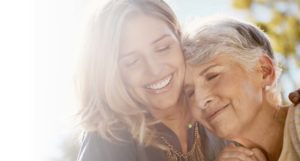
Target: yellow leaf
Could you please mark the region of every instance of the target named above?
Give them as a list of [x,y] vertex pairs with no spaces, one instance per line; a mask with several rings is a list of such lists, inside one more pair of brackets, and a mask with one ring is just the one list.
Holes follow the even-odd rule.
[[253,0],[233,0],[233,4],[232,4],[234,8],[239,9],[249,9],[251,7],[252,1]]
[[273,16],[271,22],[272,24],[277,25],[278,25],[282,23],[284,19],[284,15],[280,12],[276,10],[273,9]]

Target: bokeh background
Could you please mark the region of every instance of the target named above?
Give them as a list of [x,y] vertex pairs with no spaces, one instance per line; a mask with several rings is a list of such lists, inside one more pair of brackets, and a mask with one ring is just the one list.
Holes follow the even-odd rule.
[[[82,33],[85,16],[90,4],[96,0],[35,0],[35,29],[35,88],[34,143],[34,157],[36,161],[75,161],[78,152],[80,137],[80,127],[77,123],[75,115],[77,109],[78,99],[76,96],[75,79],[80,48]],[[272,44],[276,53],[276,57],[280,61],[283,73],[280,79],[280,85],[285,103],[289,103],[287,99],[288,92],[300,87],[300,0],[196,0],[168,0],[167,2],[172,6],[183,26],[184,26],[194,19],[214,15],[226,15],[249,21],[254,23],[261,27],[272,39]]]

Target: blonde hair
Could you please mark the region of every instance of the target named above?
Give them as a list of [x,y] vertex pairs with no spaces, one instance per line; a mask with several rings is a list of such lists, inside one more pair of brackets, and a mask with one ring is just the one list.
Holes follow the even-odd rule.
[[198,64],[210,58],[214,57],[219,54],[226,54],[234,58],[242,65],[248,70],[253,70],[259,58],[264,54],[271,58],[275,72],[276,77],[274,82],[267,90],[269,103],[275,104],[277,105],[281,103],[281,98],[279,93],[276,88],[277,79],[280,74],[280,71],[275,60],[273,50],[272,50],[268,36],[261,30],[257,27],[249,23],[244,22],[230,18],[226,17],[211,17],[200,24],[196,24],[195,30],[186,35],[184,39],[184,54],[188,64]]
[[118,63],[121,31],[124,23],[130,16],[138,14],[144,14],[156,17],[163,20],[167,24],[181,42],[181,35],[179,25],[175,15],[170,7],[166,3],[161,0],[111,0],[101,9],[97,9],[90,21],[89,26],[90,27],[85,48],[84,57],[80,80],[81,104],[81,109],[79,113],[82,124],[86,131],[95,131],[104,138],[110,140],[122,140],[122,136],[119,136],[118,130],[126,128],[138,143],[149,145],[150,144],[155,144],[156,139],[155,131],[152,124],[155,121],[144,107],[136,102],[128,93],[122,80],[119,71]]

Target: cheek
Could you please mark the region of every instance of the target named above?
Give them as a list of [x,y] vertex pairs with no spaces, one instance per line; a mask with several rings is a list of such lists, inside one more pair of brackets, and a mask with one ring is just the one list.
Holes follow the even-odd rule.
[[251,93],[251,95],[246,95],[246,96],[243,100],[245,103],[242,104],[244,111],[244,115],[248,115],[250,117],[255,117],[255,116],[261,108],[262,104],[262,97],[260,92],[255,92]]
[[177,53],[179,54],[177,60],[177,64],[179,64],[179,67],[184,70],[185,70],[185,62],[183,56],[184,55],[180,52],[181,53]]
[[141,81],[140,79],[143,78],[139,76],[138,72],[137,72],[133,70],[129,70],[128,68],[128,70],[122,69],[124,70],[120,70],[121,76],[124,83],[127,89],[128,88],[134,88],[138,86],[139,86],[139,85]]
[[138,81],[135,79],[131,79],[134,77],[130,77],[129,74],[127,78],[126,76],[124,79],[125,84],[127,88],[134,88],[136,86]]
[[230,75],[229,77],[223,77],[222,81],[215,85],[214,89],[218,89],[219,93],[223,96],[224,99],[228,99],[232,104],[234,110],[230,112],[237,116],[233,116],[231,117],[236,117],[241,120],[248,118],[250,113],[254,113],[258,108],[262,101],[262,96],[261,92],[258,87],[256,87],[254,83],[249,80],[245,79],[242,79],[245,77],[238,77],[234,75]]
[[246,82],[241,86],[243,86],[242,90],[238,93],[240,93],[240,95],[236,97],[235,101],[233,101],[235,108],[237,114],[241,121],[243,121],[245,124],[252,120],[257,114],[261,108],[263,101],[262,92],[250,82]]
[[145,100],[147,100],[144,98],[146,98],[142,90],[140,85],[139,85],[137,80],[135,79],[131,79],[134,77],[126,77],[128,78],[124,78],[125,86],[126,89],[129,95],[136,101],[142,104],[147,104]]
[[175,66],[181,66],[182,68],[182,65],[184,69],[185,67],[185,63],[183,55],[182,50],[179,45],[179,44],[175,46],[173,50],[170,51],[170,54],[167,59],[171,60]]
[[242,86],[243,86],[242,91],[244,93],[240,95],[244,97],[243,98],[242,103],[245,102],[244,105],[249,107],[253,106],[253,108],[262,104],[263,98],[262,91],[254,82],[250,81],[243,81]]

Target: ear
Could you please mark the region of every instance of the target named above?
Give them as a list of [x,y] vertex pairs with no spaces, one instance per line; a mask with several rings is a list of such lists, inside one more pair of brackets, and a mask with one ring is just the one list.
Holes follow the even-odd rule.
[[274,64],[272,60],[268,55],[264,54],[261,57],[260,55],[259,61],[258,68],[261,73],[261,77],[263,87],[272,85],[275,80],[276,77],[275,72]]

